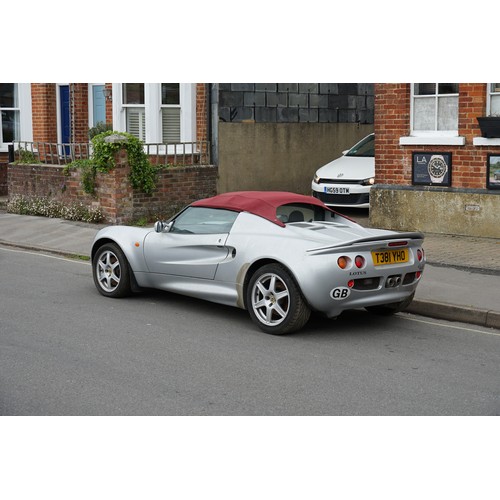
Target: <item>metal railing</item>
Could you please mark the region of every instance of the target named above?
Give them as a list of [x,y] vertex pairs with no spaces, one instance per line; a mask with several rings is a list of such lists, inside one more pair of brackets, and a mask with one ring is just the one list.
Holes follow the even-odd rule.
[[20,141],[13,143],[12,157],[14,161],[25,163],[40,163],[56,165],[64,165],[73,161],[83,159],[88,159],[91,154],[91,144],[87,143],[60,143],[36,142]]
[[[9,161],[25,163],[64,165],[76,160],[90,159],[92,155],[92,143],[59,143],[16,141],[9,151]],[[210,165],[210,141],[197,141],[192,142],[165,144],[160,143],[152,144],[144,144],[144,150],[149,157],[151,162],[156,165],[173,166]]]
[[171,143],[167,144],[157,143],[149,143],[144,145],[145,150],[152,163],[156,165],[173,165],[177,166],[200,165],[210,165],[210,141],[197,141],[195,142]]

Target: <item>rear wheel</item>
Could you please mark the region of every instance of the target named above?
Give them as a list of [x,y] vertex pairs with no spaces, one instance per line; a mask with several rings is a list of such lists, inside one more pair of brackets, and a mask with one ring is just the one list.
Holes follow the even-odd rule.
[[251,278],[247,290],[247,307],[252,320],[266,333],[279,335],[293,332],[298,330],[304,326],[310,317],[310,309],[303,298],[298,286],[286,268],[279,264],[268,264],[257,270]]
[[93,276],[96,287],[101,294],[108,297],[117,298],[126,296],[131,293],[131,283],[129,265],[125,256],[119,246],[113,243],[107,243],[98,249],[94,258],[92,266],[93,270]]
[[406,299],[400,302],[382,305],[374,306],[369,306],[365,308],[368,312],[380,315],[391,315],[402,311],[408,307],[412,301],[414,297],[414,292]]

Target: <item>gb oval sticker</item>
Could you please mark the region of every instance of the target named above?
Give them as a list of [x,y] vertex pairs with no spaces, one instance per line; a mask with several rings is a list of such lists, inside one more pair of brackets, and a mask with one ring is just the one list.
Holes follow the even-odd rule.
[[332,299],[337,300],[343,300],[350,296],[351,290],[347,287],[338,287],[331,290],[330,295]]

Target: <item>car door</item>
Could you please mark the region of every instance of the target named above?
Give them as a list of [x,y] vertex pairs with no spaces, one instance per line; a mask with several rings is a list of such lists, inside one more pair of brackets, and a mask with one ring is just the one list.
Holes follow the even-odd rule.
[[170,275],[209,279],[214,279],[218,264],[228,258],[229,250],[225,245],[230,230],[238,213],[226,210],[200,207],[188,207],[171,223],[166,231],[158,233],[153,231],[147,235],[144,245],[145,258],[150,272]]

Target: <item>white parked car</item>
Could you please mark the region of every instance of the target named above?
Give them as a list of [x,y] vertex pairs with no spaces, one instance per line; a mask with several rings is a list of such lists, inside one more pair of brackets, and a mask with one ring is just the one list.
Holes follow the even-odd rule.
[[356,144],[339,158],[318,169],[312,182],[312,195],[329,206],[369,208],[369,195],[371,187],[374,183],[375,171],[375,163],[374,154],[375,138],[373,132]]

